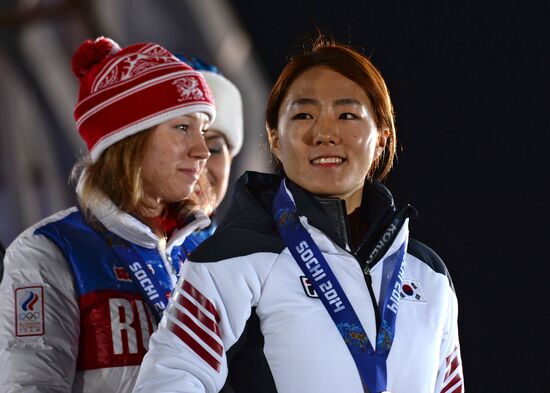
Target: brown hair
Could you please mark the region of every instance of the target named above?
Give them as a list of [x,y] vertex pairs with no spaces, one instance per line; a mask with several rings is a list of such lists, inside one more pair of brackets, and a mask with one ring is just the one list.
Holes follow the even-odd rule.
[[[152,130],[152,128],[127,137],[112,145],[105,150],[95,163],[88,157],[81,160],[74,168],[72,178],[77,179],[83,171],[85,171],[79,198],[80,205],[89,220],[93,217],[89,208],[106,196],[121,210],[134,215],[147,222],[147,218],[144,214],[148,209],[155,208],[146,201],[143,187],[142,174],[142,159],[144,150]],[[194,193],[186,200],[172,204],[169,208],[181,222],[192,212],[199,209],[210,211],[213,200],[212,192],[203,170],[198,181],[200,192]],[[159,235],[164,235],[154,228],[153,229]]]
[[371,104],[375,123],[379,130],[387,129],[389,132],[388,141],[383,152],[373,164],[368,176],[377,180],[383,180],[392,168],[396,150],[396,135],[393,108],[387,87],[382,76],[366,55],[351,46],[335,42],[333,38],[328,38],[321,34],[304,53],[291,57],[279,76],[271,91],[266,110],[266,128],[271,146],[273,135],[277,132],[279,112],[282,103],[291,85],[297,77],[310,68],[317,66],[326,66],[358,84],[365,92]]

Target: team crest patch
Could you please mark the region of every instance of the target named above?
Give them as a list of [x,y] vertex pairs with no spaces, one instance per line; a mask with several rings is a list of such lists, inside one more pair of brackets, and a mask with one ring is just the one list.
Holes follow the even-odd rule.
[[40,285],[33,286],[19,287],[15,289],[15,298],[16,336],[18,337],[31,336],[40,336],[44,334],[44,288]]
[[402,300],[405,300],[417,302],[427,302],[423,292],[420,282],[412,280],[405,279],[402,284],[400,296],[401,296]]
[[318,298],[318,296],[313,286],[310,282],[308,278],[305,276],[300,276],[301,282],[305,292],[308,297],[314,298]]

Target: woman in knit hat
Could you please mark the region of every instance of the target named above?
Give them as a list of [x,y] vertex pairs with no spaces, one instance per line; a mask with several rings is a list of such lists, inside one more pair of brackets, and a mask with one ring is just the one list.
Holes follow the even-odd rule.
[[[102,37],[83,43],[73,56],[73,70],[80,81],[80,92],[74,114],[79,133],[88,146],[89,155],[81,162],[77,190],[80,205],[52,215],[22,233],[6,250],[4,278],[0,286],[0,383],[5,392],[31,388],[35,391],[131,392],[150,337],[166,306],[180,267],[186,255],[181,245],[188,234],[209,224],[209,218],[199,210],[210,206],[208,184],[201,174],[210,154],[204,139],[204,132],[215,119],[214,100],[203,76],[159,45],[151,43],[138,44],[122,49],[110,39]],[[199,199],[195,191],[198,183],[202,191]]]

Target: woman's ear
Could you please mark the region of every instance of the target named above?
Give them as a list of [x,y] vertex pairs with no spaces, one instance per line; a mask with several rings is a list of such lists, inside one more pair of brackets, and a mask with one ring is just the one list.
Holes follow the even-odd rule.
[[376,154],[375,159],[378,159],[386,147],[388,136],[389,138],[390,132],[388,129],[384,129],[378,132],[378,138],[376,150]]
[[280,162],[280,146],[279,142],[278,131],[275,129],[268,129],[268,139],[272,153],[276,156],[276,157]]

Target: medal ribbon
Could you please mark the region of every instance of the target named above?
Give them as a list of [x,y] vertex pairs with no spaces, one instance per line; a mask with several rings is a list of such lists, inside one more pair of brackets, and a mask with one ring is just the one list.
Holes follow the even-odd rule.
[[112,240],[111,249],[131,277],[133,281],[138,287],[142,295],[149,307],[157,324],[160,322],[163,312],[167,306],[168,302],[167,294],[170,294],[172,288],[167,288],[166,285],[162,285],[161,280],[171,284],[171,279],[168,271],[157,264],[152,272],[144,257],[136,250],[134,245],[118,238],[112,239],[107,239],[107,233],[102,234],[110,244]]
[[297,263],[312,285],[337,328],[346,344],[353,358],[361,378],[364,387],[368,393],[380,393],[386,391],[387,385],[387,378],[386,361],[392,345],[395,332],[396,317],[400,299],[400,293],[405,265],[405,252],[407,245],[407,236],[397,251],[385,259],[388,263],[395,264],[390,280],[388,284],[381,314],[381,324],[376,342],[376,350],[372,346],[362,325],[350,302],[316,243],[300,222],[295,205],[283,179],[274,200],[273,207],[273,214],[282,238]]

